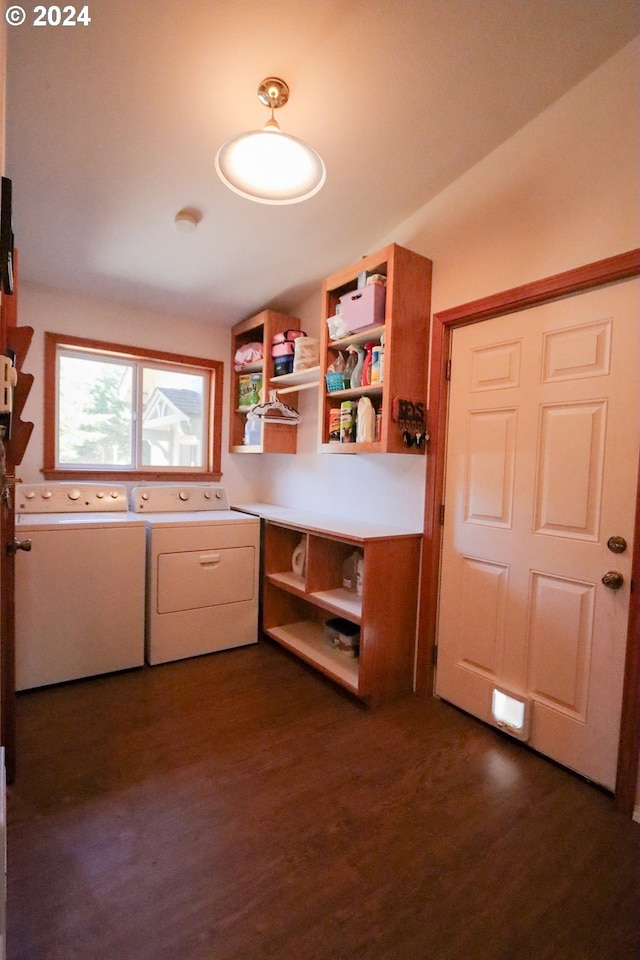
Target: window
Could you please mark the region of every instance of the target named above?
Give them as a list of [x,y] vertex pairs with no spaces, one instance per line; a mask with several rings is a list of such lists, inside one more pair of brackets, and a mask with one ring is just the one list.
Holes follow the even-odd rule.
[[49,478],[101,477],[116,472],[121,479],[157,477],[220,479],[222,372],[224,365],[220,362],[47,333],[45,339],[45,436],[44,475]]

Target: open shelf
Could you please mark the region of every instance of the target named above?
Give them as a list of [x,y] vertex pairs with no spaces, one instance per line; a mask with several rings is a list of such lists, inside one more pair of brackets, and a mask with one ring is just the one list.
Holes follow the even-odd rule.
[[316,366],[270,378],[270,388],[277,390],[279,394],[284,394],[301,390],[314,388],[319,385],[320,366]]
[[358,387],[332,391],[327,391],[326,396],[327,400],[335,399],[339,400],[352,399],[356,399],[362,396],[368,396],[373,398],[382,397],[384,387],[383,384],[370,384]]
[[[374,254],[364,257],[356,263],[326,279],[323,285],[323,315],[321,319],[320,371],[323,388],[325,375],[340,353],[344,353],[351,344],[361,348],[368,343],[379,345],[384,335],[384,357],[374,374],[374,383],[338,391],[321,391],[319,416],[320,448],[323,453],[398,453],[416,455],[424,453],[424,445],[407,447],[403,435],[405,429],[412,429],[415,434],[425,432],[432,265],[431,260],[393,243]],[[373,319],[380,319],[360,284],[363,277],[369,278],[376,274],[386,277],[384,324],[370,324],[336,340],[329,339],[327,318],[334,317],[341,298],[345,296],[343,316],[347,319],[346,309],[356,298],[350,295],[362,290],[362,303]],[[376,413],[376,441],[361,444],[329,441],[336,408],[344,401],[355,401],[364,396],[370,399]],[[395,401],[407,400],[404,410],[414,410],[413,426],[399,420]],[[369,318],[352,310],[349,319],[353,327]]]
[[269,581],[282,588],[291,591],[296,594],[304,595],[306,593],[305,584],[305,578],[291,571],[284,571],[286,572],[270,573],[266,575]]
[[267,628],[265,632],[283,646],[326,675],[340,683],[354,693],[358,693],[359,683],[359,659],[350,657],[331,648],[326,641],[322,624],[315,621],[303,620],[275,627]]
[[[231,347],[231,387],[229,450],[233,453],[296,453],[297,431],[291,423],[276,423],[266,422],[260,424],[259,443],[243,444],[248,408],[238,408],[240,377],[246,374],[261,373],[260,402],[267,402],[269,389],[274,389],[274,367],[271,352],[274,335],[287,330],[300,329],[300,321],[296,318],[270,310],[264,311],[237,324],[232,328]],[[246,365],[239,371],[234,370],[234,357],[238,348],[254,342],[262,344],[263,354],[262,360]],[[296,406],[296,387],[292,384],[290,404]]]
[[312,592],[310,596],[317,604],[328,611],[345,618],[357,624],[361,623],[362,611],[362,600],[360,596],[342,588],[331,590]]
[[335,340],[329,340],[328,344],[332,349],[343,350],[351,344],[362,345],[373,340],[379,340],[381,335],[385,332],[385,324],[380,325],[375,325],[356,332]]

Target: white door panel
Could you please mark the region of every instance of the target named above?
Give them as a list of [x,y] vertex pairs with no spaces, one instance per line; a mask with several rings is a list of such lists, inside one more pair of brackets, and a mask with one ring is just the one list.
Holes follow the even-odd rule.
[[[493,689],[497,687],[526,703],[528,740],[533,747],[606,786],[614,787],[624,669],[640,426],[639,333],[639,280],[633,280],[553,302],[519,313],[457,328],[453,331],[445,487],[445,516],[441,570],[436,693],[492,724]],[[622,589],[612,590],[601,583],[603,574],[612,568],[624,576]],[[606,546],[611,535],[625,536],[628,546],[623,554],[613,554]]]

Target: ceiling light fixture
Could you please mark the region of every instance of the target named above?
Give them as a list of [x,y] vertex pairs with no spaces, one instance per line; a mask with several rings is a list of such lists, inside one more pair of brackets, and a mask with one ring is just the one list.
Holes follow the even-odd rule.
[[272,77],[261,81],[257,94],[260,102],[271,109],[271,118],[262,130],[249,131],[230,138],[220,147],[215,160],[216,171],[226,186],[243,197],[265,204],[290,204],[308,199],[320,190],[326,179],[325,166],[319,154],[306,142],[282,132],[274,116],[274,110],[285,105],[289,98],[289,87],[280,79]]

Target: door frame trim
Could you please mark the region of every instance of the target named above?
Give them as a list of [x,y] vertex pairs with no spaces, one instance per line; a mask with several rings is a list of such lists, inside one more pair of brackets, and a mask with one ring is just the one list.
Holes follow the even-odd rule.
[[[416,692],[425,695],[433,695],[442,531],[441,516],[446,450],[446,428],[448,401],[447,362],[450,356],[452,332],[456,327],[519,311],[557,299],[608,284],[623,281],[640,275],[640,247],[626,252],[438,312],[433,315],[429,371],[430,380],[428,465],[425,492],[424,530],[416,659]],[[636,589],[630,595],[628,635],[615,798],[620,809],[631,817],[635,803],[640,745],[640,466],[639,462],[632,575]]]

